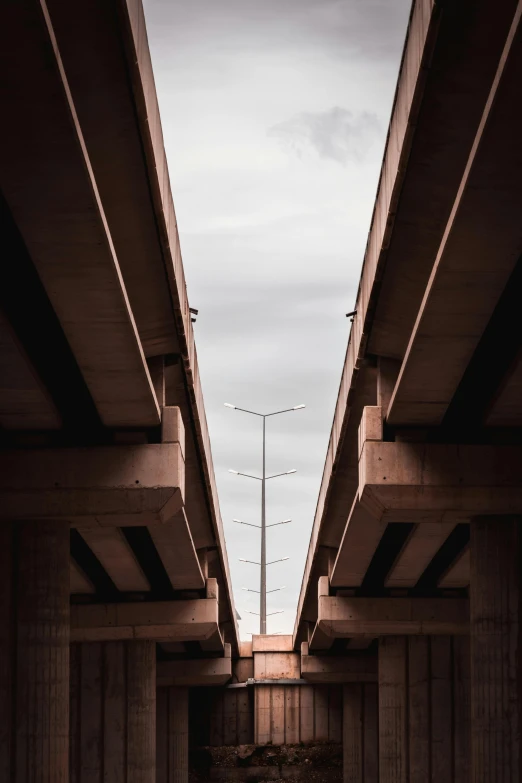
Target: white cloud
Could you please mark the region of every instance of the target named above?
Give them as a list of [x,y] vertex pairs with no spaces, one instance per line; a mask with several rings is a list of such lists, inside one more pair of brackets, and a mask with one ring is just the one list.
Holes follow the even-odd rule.
[[273,126],[268,130],[268,135],[278,140],[283,146],[301,158],[310,152],[314,152],[322,158],[331,160],[345,165],[349,162],[363,162],[382,135],[381,123],[375,113],[363,112],[355,114],[346,109],[336,106],[329,110],[321,112],[302,112],[285,121]]

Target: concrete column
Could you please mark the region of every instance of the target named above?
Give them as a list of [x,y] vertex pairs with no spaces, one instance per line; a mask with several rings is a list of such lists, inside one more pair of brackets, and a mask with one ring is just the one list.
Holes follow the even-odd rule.
[[470,535],[471,571],[470,586],[471,678],[472,736],[472,783],[518,783],[521,775],[520,752],[520,724],[521,682],[519,646],[520,642],[520,615],[521,519],[506,517],[483,517],[472,520]]
[[16,727],[13,732],[15,745],[15,769],[11,771],[11,780],[22,783],[68,783],[69,715],[69,526],[61,522],[45,521],[25,521],[16,524],[15,562],[17,566],[16,581],[16,696]]
[[155,643],[150,641],[131,641],[127,642],[85,643],[71,645],[71,704],[70,783],[151,783],[156,781],[156,656]]
[[379,782],[384,783],[469,783],[470,753],[470,658],[468,637],[432,636],[386,637],[379,641]]
[[127,783],[155,783],[156,757],[156,646],[154,641],[134,641],[127,644],[127,706],[128,714],[127,737]]
[[360,684],[351,683],[343,686],[343,707],[342,730],[343,752],[343,783],[378,783],[378,753],[377,686],[373,683]]
[[188,688],[178,687],[169,687],[168,692],[168,746],[169,772],[168,783],[188,783],[188,770],[189,736],[188,730],[189,714],[188,705],[189,693]]
[[408,783],[407,732],[407,638],[403,636],[391,636],[379,638],[378,665],[379,715],[379,783]]
[[0,781],[11,781],[12,743],[12,706],[14,665],[13,600],[13,526],[5,521],[0,526]]
[[343,783],[363,783],[364,779],[363,746],[363,685],[354,683],[343,685]]

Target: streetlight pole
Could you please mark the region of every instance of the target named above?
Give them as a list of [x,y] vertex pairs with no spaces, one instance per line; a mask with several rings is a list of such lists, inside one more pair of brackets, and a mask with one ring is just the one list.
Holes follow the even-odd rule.
[[[261,551],[260,574],[260,634],[266,635],[266,620],[267,616],[266,609],[266,568],[267,564],[266,559],[266,482],[268,479],[275,478],[282,475],[286,475],[297,472],[293,470],[284,473],[266,477],[266,420],[268,417],[305,408],[304,404],[298,405],[291,408],[278,411],[267,414],[263,414],[238,407],[229,403],[225,403],[225,406],[239,411],[258,416],[262,418],[262,475],[260,479],[261,483]],[[240,473],[237,471],[230,472],[256,479],[259,478]],[[285,523],[290,520],[285,520]]]
[[262,473],[261,518],[261,555],[260,578],[260,634],[265,636],[266,632],[266,497],[265,493],[266,477],[266,417],[263,415],[262,424]]

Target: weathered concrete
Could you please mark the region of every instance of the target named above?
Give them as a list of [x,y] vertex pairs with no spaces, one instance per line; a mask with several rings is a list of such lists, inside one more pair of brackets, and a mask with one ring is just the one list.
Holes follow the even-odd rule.
[[311,683],[350,683],[377,682],[377,661],[375,656],[349,656],[344,657],[334,656],[308,655],[308,643],[301,643],[301,677]]
[[344,783],[378,783],[379,778],[378,719],[377,685],[363,685],[351,684],[343,686],[343,777]]
[[368,636],[434,634],[469,634],[469,602],[465,599],[423,598],[346,598],[324,596],[320,598],[318,624],[322,631],[333,638],[348,638],[359,635]]
[[469,639],[462,637],[435,636],[429,637],[411,637],[398,636],[379,639],[379,756],[380,782],[425,783],[432,781],[453,781],[463,783],[469,782],[471,725]]
[[1,513],[4,518],[61,518],[74,521],[82,526],[143,524],[168,521],[183,507],[185,484],[184,462],[179,443],[130,446],[0,451],[0,491]]
[[187,688],[181,687],[169,687],[158,689],[157,714],[157,745],[158,749],[156,779],[156,783],[188,783],[189,767],[189,692]]
[[154,783],[156,762],[155,736],[156,698],[155,644],[147,641],[76,644],[71,645],[71,724],[70,763],[70,783],[81,783],[87,779],[93,783],[101,783],[105,780],[117,781],[122,780],[137,783]]
[[472,742],[472,780],[476,783],[480,781],[511,783],[519,780],[521,771],[520,738],[521,683],[519,646],[520,640],[520,626],[521,518],[483,517],[471,521],[471,600]]
[[175,686],[216,686],[225,684],[232,678],[232,662],[231,657],[195,660],[182,660],[162,661],[157,663],[157,681],[158,687]]
[[468,445],[365,441],[359,464],[359,500],[377,518],[383,518],[388,522],[408,521],[419,522],[469,522],[471,517],[483,514],[508,514],[522,512],[522,489],[519,478],[522,471],[522,447],[516,446]]
[[127,603],[80,605],[76,605],[71,608],[71,640],[79,642],[96,641],[109,641],[137,639],[148,639],[158,641],[189,641],[209,638],[218,626],[218,602],[214,599],[195,599],[188,600],[153,602],[138,604]]
[[67,723],[68,695],[68,577],[67,526],[50,522],[40,527],[29,522],[18,525],[4,523],[0,528],[0,779],[16,783],[34,779],[39,774],[61,781],[66,781],[68,728]]
[[[18,7],[4,8],[2,22],[2,69],[9,74],[9,88],[3,92],[3,101],[14,100],[10,110],[4,102],[12,121],[4,127],[1,157],[2,171],[2,190],[14,215],[47,293],[77,360],[103,422],[108,426],[154,426],[160,423],[160,413],[95,180],[70,91],[68,87],[50,17],[43,14],[38,3],[30,1],[22,13]],[[34,127],[38,127],[38,143],[29,143]],[[76,259],[74,266],[70,264],[71,253]],[[77,283],[88,278],[89,285]],[[106,328],[109,313],[111,329]]]

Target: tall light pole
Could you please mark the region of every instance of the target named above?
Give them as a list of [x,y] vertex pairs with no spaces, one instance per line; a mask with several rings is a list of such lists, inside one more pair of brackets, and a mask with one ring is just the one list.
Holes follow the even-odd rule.
[[[260,417],[262,418],[262,477],[248,475],[231,469],[232,473],[261,481],[261,541],[260,584],[260,634],[266,634],[266,568],[267,564],[266,559],[266,499],[265,486],[267,480],[281,476],[293,474],[296,470],[287,471],[283,473],[266,476],[266,419],[269,417],[305,408],[304,404],[299,405],[267,414],[263,414],[238,407],[229,403],[225,403],[226,407]],[[285,520],[284,522],[275,524],[284,524],[291,520]]]

